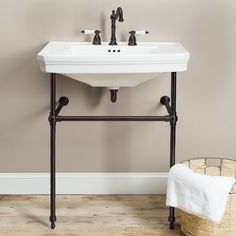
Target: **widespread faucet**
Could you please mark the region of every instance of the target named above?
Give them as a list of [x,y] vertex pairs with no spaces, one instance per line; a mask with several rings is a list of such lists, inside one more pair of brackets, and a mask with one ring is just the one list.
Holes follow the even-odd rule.
[[121,7],[118,7],[116,13],[114,9],[112,12],[112,15],[110,16],[111,22],[111,40],[109,44],[110,45],[117,45],[116,36],[116,20],[120,21],[118,22],[122,22],[124,21],[123,16],[123,11]]

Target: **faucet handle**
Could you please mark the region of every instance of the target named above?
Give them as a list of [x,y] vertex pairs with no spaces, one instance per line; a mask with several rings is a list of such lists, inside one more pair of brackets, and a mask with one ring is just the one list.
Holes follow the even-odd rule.
[[91,34],[95,34],[94,38],[93,39],[93,45],[101,45],[101,39],[99,34],[102,32],[99,30],[93,30],[85,29],[80,32],[87,35]]
[[144,35],[149,34],[149,31],[141,30],[139,31],[135,31],[135,34],[138,35]]
[[95,30],[93,30],[85,29],[80,32],[87,35],[91,34],[94,34],[95,32]]
[[135,46],[137,45],[135,33],[137,35],[145,35],[149,33],[149,31],[142,30],[138,31],[131,30],[130,32],[129,30],[130,35],[128,43],[129,46]]

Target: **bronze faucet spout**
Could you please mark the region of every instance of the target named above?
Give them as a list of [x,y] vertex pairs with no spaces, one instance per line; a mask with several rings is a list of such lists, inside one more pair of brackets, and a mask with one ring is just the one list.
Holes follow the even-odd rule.
[[121,7],[118,7],[116,11],[114,10],[112,11],[112,15],[110,16],[111,22],[111,40],[109,44],[110,45],[117,45],[116,36],[116,20],[120,21],[118,22],[123,22],[124,20],[123,15],[123,11]]

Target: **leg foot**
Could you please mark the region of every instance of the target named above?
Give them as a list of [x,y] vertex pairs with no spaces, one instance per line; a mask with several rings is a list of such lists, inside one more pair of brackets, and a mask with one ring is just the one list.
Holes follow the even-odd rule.
[[169,217],[169,227],[172,231],[175,227],[175,217]]
[[170,223],[169,226],[170,229],[173,230],[174,230],[174,223]]
[[54,222],[52,223],[51,224],[51,229],[55,229],[56,226]]
[[51,229],[55,229],[56,216],[52,217],[51,215],[49,218],[49,219],[51,223]]
[[172,231],[174,229],[175,219],[175,215],[174,217],[175,213],[174,215],[175,211],[175,209],[171,207],[170,206],[169,213],[169,219],[168,217],[169,223],[169,227]]

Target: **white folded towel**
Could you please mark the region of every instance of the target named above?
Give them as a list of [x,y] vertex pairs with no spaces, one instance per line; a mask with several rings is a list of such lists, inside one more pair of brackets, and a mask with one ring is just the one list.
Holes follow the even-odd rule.
[[224,215],[225,210],[227,203],[229,193],[233,186],[235,182],[235,178],[231,177],[215,176],[210,176],[202,174],[194,173],[191,169],[186,166],[182,164],[177,164],[170,169],[168,180],[167,195],[166,205],[177,208],[189,213],[200,217],[206,219],[213,221],[215,223],[220,223]]

